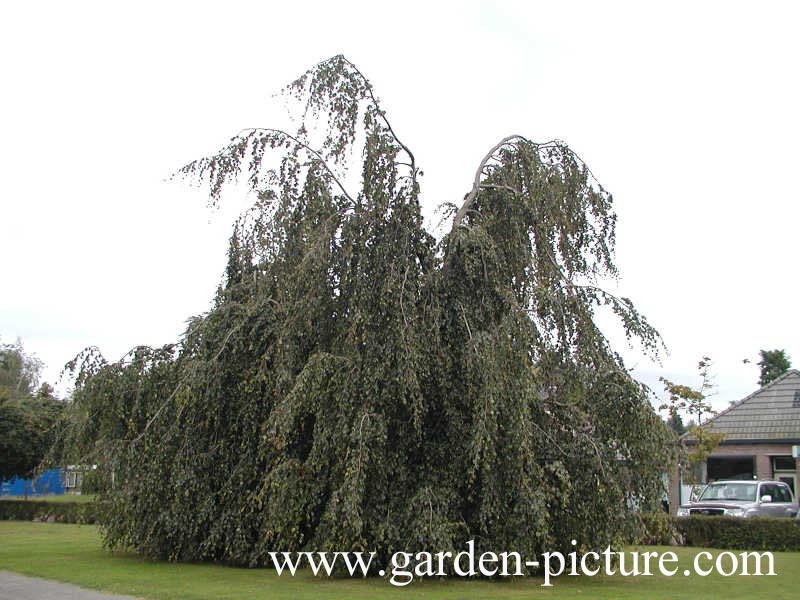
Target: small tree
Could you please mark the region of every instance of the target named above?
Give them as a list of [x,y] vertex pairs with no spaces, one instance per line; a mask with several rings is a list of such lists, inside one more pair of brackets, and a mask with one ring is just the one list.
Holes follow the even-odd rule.
[[763,387],[769,383],[782,375],[791,368],[791,362],[785,351],[781,349],[776,349],[772,350],[760,350],[760,356],[761,360],[757,363],[760,369],[759,385]]
[[688,476],[686,480],[690,483],[697,483],[698,475],[698,466],[705,462],[710,453],[722,442],[724,435],[712,431],[708,424],[703,422],[703,417],[714,412],[708,399],[713,393],[714,384],[710,371],[712,364],[710,357],[704,356],[698,363],[698,369],[701,380],[700,386],[697,388],[675,383],[663,377],[660,378],[669,396],[667,401],[661,404],[659,409],[668,411],[670,423],[682,423],[681,411],[696,418],[696,425],[692,419],[687,427],[688,435],[680,434],[683,451],[683,460]]
[[669,396],[668,400],[660,405],[659,410],[668,410],[670,417],[684,412],[692,417],[696,417],[698,425],[702,424],[704,415],[713,411],[708,399],[714,386],[710,373],[711,361],[710,357],[704,356],[698,363],[698,369],[701,379],[701,384],[697,389],[684,385],[675,383],[663,377],[659,378]]

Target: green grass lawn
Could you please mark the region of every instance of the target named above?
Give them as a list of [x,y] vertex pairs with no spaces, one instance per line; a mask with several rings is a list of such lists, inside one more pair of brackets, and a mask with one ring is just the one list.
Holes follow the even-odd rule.
[[316,578],[306,571],[294,577],[286,575],[279,577],[270,569],[239,569],[213,565],[151,562],[131,555],[109,553],[102,549],[97,527],[92,526],[5,521],[0,523],[0,569],[72,583],[89,588],[154,599],[289,599],[324,598],[332,600],[391,598],[459,599],[474,598],[508,599],[531,598],[563,599],[572,598],[625,600],[636,599],[702,600],[720,598],[727,600],[765,598],[772,600],[796,599],[800,588],[800,553],[775,553],[775,577],[682,576],[683,567],[691,565],[692,557],[700,550],[689,548],[653,548],[660,551],[674,550],[678,556],[680,571],[673,577],[559,577],[551,588],[540,587],[543,579],[533,578],[499,581],[442,580],[415,582],[403,588],[395,588],[384,579],[338,579]]
[[[28,501],[39,501],[57,503],[87,503],[91,502],[95,499],[95,495],[93,494],[71,495],[64,494],[60,495],[29,496]],[[25,500],[24,496],[0,496],[0,501],[7,500],[23,501]]]

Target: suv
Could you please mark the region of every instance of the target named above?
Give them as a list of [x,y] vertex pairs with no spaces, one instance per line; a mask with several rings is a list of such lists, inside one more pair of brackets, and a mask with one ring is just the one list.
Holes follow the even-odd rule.
[[676,517],[686,517],[692,515],[720,515],[738,517],[770,516],[775,517],[795,517],[798,512],[798,502],[787,484],[779,481],[761,481],[731,480],[729,481],[720,481],[708,484],[697,501],[682,505],[677,510]]

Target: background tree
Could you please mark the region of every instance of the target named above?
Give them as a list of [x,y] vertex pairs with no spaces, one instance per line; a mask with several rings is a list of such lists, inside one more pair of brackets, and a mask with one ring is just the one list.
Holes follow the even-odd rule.
[[42,366],[40,359],[25,352],[20,341],[15,344],[0,344],[0,480],[31,477],[54,441],[54,428],[61,410],[61,403],[55,396],[53,388],[46,383],[37,388]]
[[684,424],[683,420],[680,414],[676,411],[677,412],[671,412],[668,418],[667,423],[672,431],[674,431],[677,435],[681,436],[688,430],[686,424]]
[[791,368],[791,363],[789,358],[786,354],[785,350],[776,349],[774,350],[760,350],[760,361],[757,363],[760,369],[759,385],[763,387],[783,374]]
[[628,300],[606,293],[598,283],[616,276],[613,253],[616,218],[611,198],[580,159],[562,142],[536,143],[516,134],[502,139],[480,162],[462,206],[451,205],[452,229],[440,242],[424,229],[419,202],[421,173],[412,152],[396,135],[367,78],[341,55],[315,66],[286,89],[299,105],[298,131],[244,130],[217,154],[185,165],[180,174],[208,183],[212,205],[231,181],[246,178],[256,201],[234,226],[225,276],[209,313],[193,318],[179,344],[158,349],[138,348],[113,364],[91,349],[71,363],[76,379],[69,424],[62,438],[61,450],[112,469],[117,485],[106,493],[104,532],[108,545],[129,547],[153,557],[263,565],[270,551],[375,549],[378,569],[396,549],[456,551],[472,538],[479,549],[516,550],[527,557],[545,550],[595,547],[619,540],[634,520],[625,507],[660,502],[661,476],[670,460],[668,430],[594,321],[597,310],[613,310],[629,338],[655,354],[660,337]]
[[31,396],[35,393],[38,386],[43,365],[40,359],[34,355],[25,352],[22,342],[18,339],[16,343],[12,344],[0,343],[0,389],[5,389],[12,397],[20,397]]

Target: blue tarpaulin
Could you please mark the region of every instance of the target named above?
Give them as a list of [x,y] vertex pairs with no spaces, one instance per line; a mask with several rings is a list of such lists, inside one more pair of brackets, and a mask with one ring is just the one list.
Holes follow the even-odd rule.
[[39,476],[32,480],[27,480],[16,478],[12,480],[2,482],[0,489],[0,496],[25,496],[27,486],[27,496],[56,495],[64,494],[64,475],[62,469],[51,469],[44,472]]

